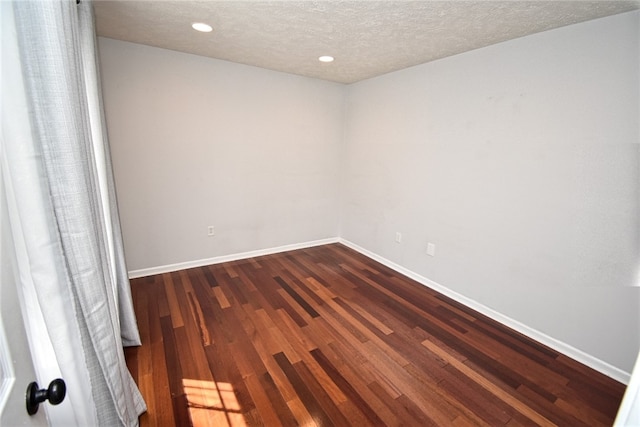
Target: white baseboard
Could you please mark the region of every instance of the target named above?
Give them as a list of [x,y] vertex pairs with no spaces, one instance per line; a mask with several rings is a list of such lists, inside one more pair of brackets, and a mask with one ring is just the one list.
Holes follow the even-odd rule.
[[448,288],[422,276],[387,259],[363,248],[347,240],[339,238],[340,243],[424,285],[480,313],[509,327],[526,336],[551,348],[624,384],[629,384],[630,374],[580,350],[519,322]]
[[273,254],[292,250],[301,249],[339,242],[339,237],[329,238],[301,243],[263,249],[209,258],[166,265],[129,271],[128,275],[130,279],[171,272],[186,269],[232,261]]
[[334,243],[340,243],[436,291],[470,308],[519,332],[526,336],[551,348],[624,384],[629,384],[630,374],[582,351],[500,313],[476,301],[462,295],[444,286],[363,248],[345,239],[337,237],[270,248],[185,262],[143,269],[129,271],[129,278],[136,278],[186,269],[255,257]]

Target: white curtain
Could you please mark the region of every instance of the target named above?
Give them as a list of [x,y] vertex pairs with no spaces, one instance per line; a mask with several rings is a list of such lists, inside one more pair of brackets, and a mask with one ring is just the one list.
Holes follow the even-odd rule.
[[67,398],[59,412],[52,407],[48,412],[53,425],[110,426],[136,426],[139,414],[146,410],[144,402],[125,365],[123,346],[140,344],[125,263],[106,131],[104,123],[97,62],[93,10],[90,0],[47,0],[43,1],[1,1],[1,101],[2,131],[0,145],[2,179],[9,208],[9,213],[33,354],[39,376],[57,373],[67,382]]

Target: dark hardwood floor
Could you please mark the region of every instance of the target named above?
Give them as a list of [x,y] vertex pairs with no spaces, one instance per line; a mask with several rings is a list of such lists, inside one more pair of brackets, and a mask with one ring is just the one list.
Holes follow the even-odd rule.
[[585,426],[612,425],[624,391],[624,385],[525,337],[341,245],[335,244],[131,280],[143,346],[126,349],[127,364],[147,403],[149,411],[140,418],[141,426],[218,426],[231,425],[346,426],[387,425],[392,426],[533,425]]

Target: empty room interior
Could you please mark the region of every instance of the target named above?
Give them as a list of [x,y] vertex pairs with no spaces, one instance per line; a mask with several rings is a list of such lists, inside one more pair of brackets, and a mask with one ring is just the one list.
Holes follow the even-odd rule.
[[[638,2],[364,2],[211,2],[181,6],[171,2],[95,2],[102,93],[127,264],[142,346],[126,348],[127,362],[148,406],[140,425],[612,425],[640,349],[639,225],[640,215],[640,11]],[[200,34],[190,27],[195,21],[209,24],[214,31]],[[324,54],[334,56],[333,63],[317,61]]]

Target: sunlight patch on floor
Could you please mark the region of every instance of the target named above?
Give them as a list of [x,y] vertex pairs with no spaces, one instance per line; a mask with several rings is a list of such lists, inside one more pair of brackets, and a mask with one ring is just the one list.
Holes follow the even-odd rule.
[[240,427],[246,425],[240,406],[236,398],[232,385],[225,382],[221,382],[187,379],[183,379],[183,388],[187,399],[189,412],[194,427],[215,426],[221,426]]

